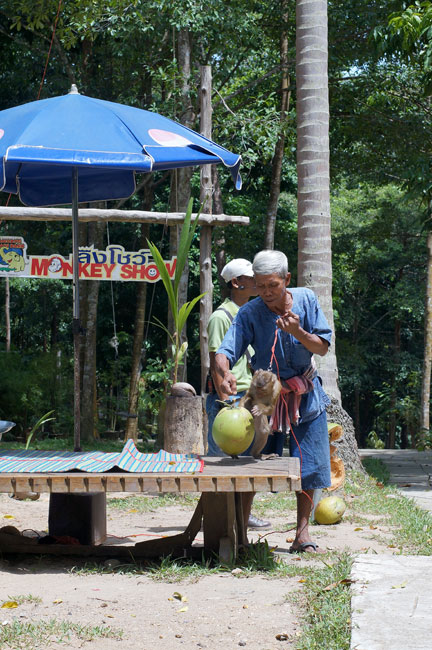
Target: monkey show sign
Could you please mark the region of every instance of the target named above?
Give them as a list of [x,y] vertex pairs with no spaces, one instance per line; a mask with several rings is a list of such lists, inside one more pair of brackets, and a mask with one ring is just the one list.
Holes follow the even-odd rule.
[[[104,250],[96,249],[92,246],[79,248],[79,279],[84,280],[111,280],[157,282],[160,278],[160,274],[148,249],[141,249],[136,252],[127,252],[121,245],[111,244]],[[71,254],[66,258],[59,254],[54,254],[46,256],[27,256],[27,245],[23,238],[18,236],[0,236],[0,277],[21,277],[55,279],[73,279],[73,258]],[[170,278],[174,278],[177,258],[172,256],[171,260],[165,262]]]

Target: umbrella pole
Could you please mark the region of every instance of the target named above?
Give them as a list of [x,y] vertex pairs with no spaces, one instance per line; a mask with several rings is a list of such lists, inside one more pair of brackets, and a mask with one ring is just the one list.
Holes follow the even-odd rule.
[[74,355],[74,451],[81,451],[80,438],[80,336],[81,332],[79,302],[79,272],[78,219],[78,170],[74,166],[72,176],[72,241],[73,263],[73,333]]

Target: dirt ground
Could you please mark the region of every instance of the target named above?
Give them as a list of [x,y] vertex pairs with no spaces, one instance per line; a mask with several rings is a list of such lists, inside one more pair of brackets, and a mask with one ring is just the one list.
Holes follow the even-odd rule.
[[[83,624],[104,626],[123,631],[121,638],[101,638],[90,641],[72,640],[62,645],[54,643],[49,648],[87,648],[91,650],[174,650],[178,648],[207,648],[211,650],[231,650],[240,646],[250,650],[274,650],[292,647],[300,628],[299,613],[286,597],[289,593],[302,588],[299,576],[283,579],[269,579],[263,576],[247,577],[241,573],[225,572],[179,583],[157,582],[146,575],[123,575],[117,572],[100,574],[77,574],[70,571],[72,567],[82,565],[84,561],[71,558],[54,559],[35,557],[3,556],[0,560],[0,603],[25,596],[39,597],[42,602],[24,602],[14,609],[0,608],[0,625],[17,620],[21,622],[59,620]],[[177,533],[187,527],[193,508],[176,505],[141,514],[132,509],[124,511],[108,507],[107,528],[111,543],[133,544],[138,540]],[[344,549],[360,553],[391,553],[385,542],[388,532],[385,527],[371,527],[350,522],[349,508],[342,522],[333,526],[312,526],[313,536],[321,547],[329,550]],[[0,526],[13,525],[21,531],[30,528],[39,532],[47,530],[49,497],[43,494],[38,501],[18,501],[2,494],[0,498]],[[271,512],[272,531],[266,538],[286,562],[293,563],[298,567],[310,566],[311,556],[288,554],[293,534],[289,529],[294,523],[294,511],[275,516]],[[257,541],[259,536],[257,532],[249,531],[249,541]],[[288,640],[278,640],[276,635],[287,634]],[[182,602],[174,596],[175,591],[184,597]],[[196,541],[202,542],[202,533]]]

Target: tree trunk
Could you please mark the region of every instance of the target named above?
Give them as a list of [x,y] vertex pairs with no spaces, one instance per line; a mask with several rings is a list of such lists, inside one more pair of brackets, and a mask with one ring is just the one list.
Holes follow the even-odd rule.
[[[142,367],[143,346],[144,332],[147,289],[147,282],[139,282],[137,287],[133,344],[131,364],[131,371],[128,404],[128,416],[126,421],[125,440],[132,439],[136,442],[138,437],[138,411],[139,383]],[[146,248],[150,232],[150,228],[148,224],[141,224],[141,239],[140,248]],[[148,205],[145,209],[150,209]]]
[[6,352],[10,352],[11,342],[11,335],[10,312],[10,286],[9,279],[7,276],[5,279],[5,318],[6,340]]
[[428,258],[427,263],[427,276],[425,302],[424,333],[424,351],[422,375],[421,401],[420,410],[420,443],[424,443],[426,435],[430,428],[430,396],[431,376],[432,354],[432,231],[429,231],[427,237]]
[[[213,286],[211,268],[211,246],[212,230],[210,226],[202,226],[200,234],[200,293],[206,293],[200,301],[200,344],[201,366],[201,394],[204,395],[206,388],[206,378],[210,369],[208,346],[208,337],[207,328],[212,309]],[[200,133],[210,140],[212,136],[212,106],[211,102],[212,86],[212,77],[211,66],[201,66],[200,104],[201,110]],[[204,211],[212,211],[212,178],[211,165],[202,165],[201,170],[200,201],[204,206]]]
[[[97,329],[97,316],[100,281],[96,280],[86,281],[86,303],[85,318],[81,322],[86,334],[83,338],[83,361],[81,407],[81,433],[82,439],[89,440],[99,437],[97,426],[97,410],[96,380],[96,351]],[[92,245],[96,248],[102,248],[105,225],[101,222],[88,225],[88,245]]]
[[[296,16],[297,20],[296,41],[297,129],[298,216],[298,285],[308,287],[314,290],[333,331],[334,327],[332,300],[331,224],[329,192],[329,116],[327,63],[328,55],[327,30],[327,0],[297,0]],[[338,373],[335,351],[335,336],[326,357],[316,357],[318,368],[327,392],[341,402],[341,397],[337,382]]]
[[180,397],[168,396],[166,403],[164,441],[164,449],[171,453],[194,453],[204,455],[204,449],[202,432],[203,428],[203,409],[201,396],[191,397]]
[[[226,263],[226,254],[225,247],[226,243],[225,238],[225,231],[223,227],[218,227],[213,229],[213,241],[214,245],[218,279],[221,289],[221,294],[222,300],[229,297],[230,293],[228,288],[221,276],[221,272]],[[213,201],[212,209],[214,214],[224,214],[222,195],[220,186],[218,170],[216,165],[212,165],[212,171]]]
[[393,364],[394,372],[393,374],[392,389],[390,400],[389,428],[388,443],[388,449],[395,449],[396,433],[396,426],[397,422],[396,413],[397,396],[396,379],[398,373],[400,362],[401,323],[400,320],[396,319],[394,327],[394,343]]
[[288,38],[286,28],[288,17],[285,9],[286,5],[286,0],[284,0],[283,28],[280,41],[280,58],[282,74],[281,83],[281,103],[279,132],[272,163],[272,171],[269,200],[267,208],[266,223],[266,229],[264,245],[264,249],[274,249],[274,240],[278,203],[280,192],[281,177],[285,143],[285,130],[290,98],[290,93],[289,88],[290,80],[288,72]]
[[[190,88],[191,60],[191,48],[190,35],[188,29],[180,29],[178,34],[177,53],[178,66],[181,77],[181,107],[180,122],[189,128],[193,126],[194,114],[192,108]],[[191,188],[190,183],[193,170],[189,167],[173,170],[171,176],[170,201],[170,211],[185,212],[191,195]],[[179,308],[187,301],[187,294],[189,279],[189,266],[186,262],[179,285]],[[170,227],[170,255],[174,257],[177,253],[179,234],[178,226]],[[187,381],[187,355],[185,355],[179,367],[178,376],[178,381]],[[173,332],[173,320],[170,311],[168,317],[168,331]],[[187,342],[187,334],[185,329],[181,335],[181,343]],[[171,357],[171,342],[169,342],[168,357]]]

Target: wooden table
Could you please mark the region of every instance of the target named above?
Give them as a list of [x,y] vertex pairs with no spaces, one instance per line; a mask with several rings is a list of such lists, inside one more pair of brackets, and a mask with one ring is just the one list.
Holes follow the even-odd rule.
[[108,493],[200,493],[201,497],[189,524],[183,533],[169,537],[137,543],[133,546],[124,547],[114,546],[72,546],[56,544],[36,544],[34,539],[14,536],[0,532],[0,551],[11,552],[44,553],[113,556],[156,557],[166,555],[186,555],[199,531],[203,527],[205,552],[218,554],[224,559],[237,556],[239,548],[248,542],[243,521],[241,492],[274,492],[301,490],[299,462],[297,458],[284,457],[267,460],[257,460],[251,457],[230,458],[204,457],[204,468],[201,474],[138,473],[114,472],[91,474],[80,472],[58,473],[0,473],[0,492],[27,492],[75,494]]

